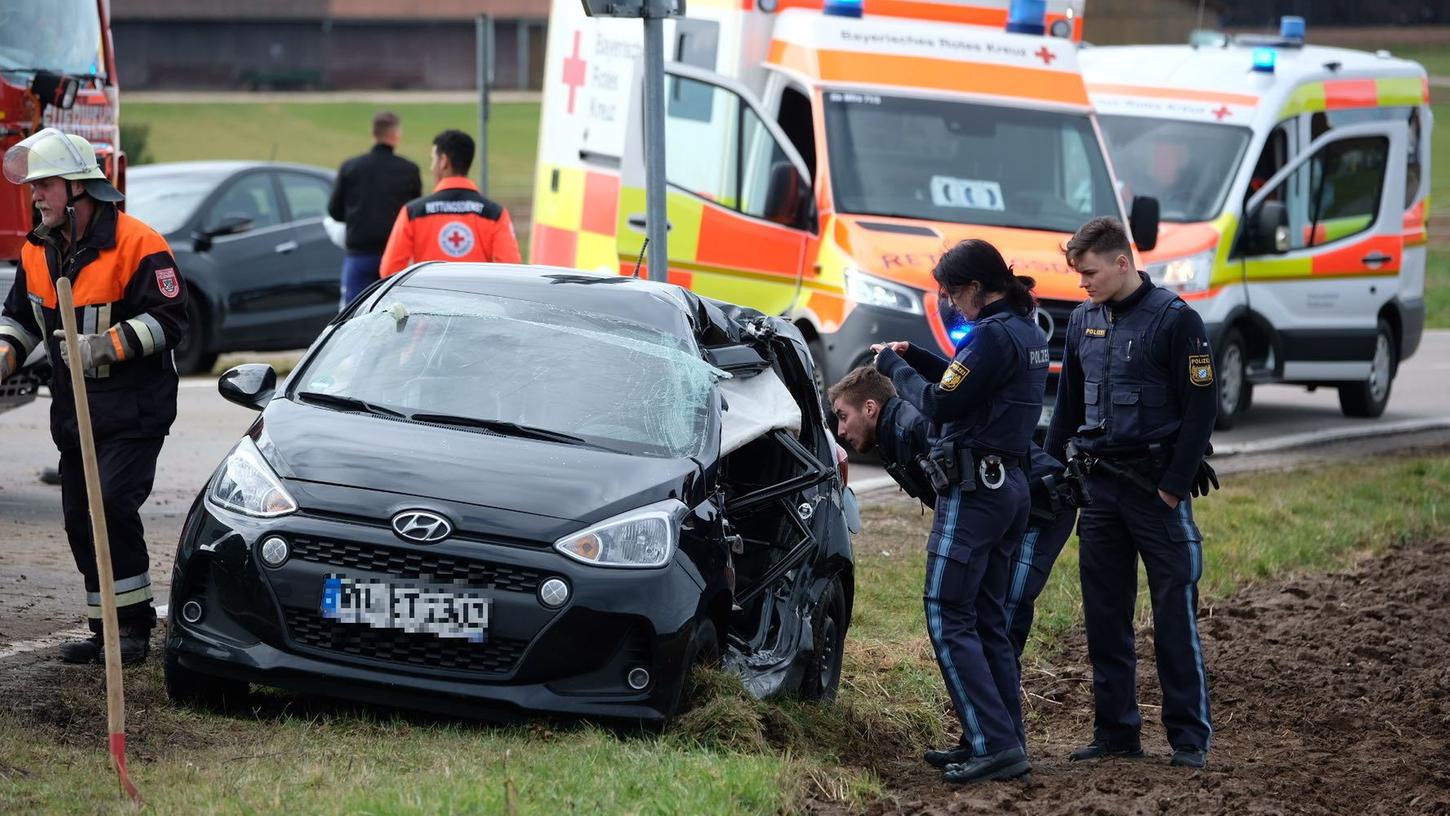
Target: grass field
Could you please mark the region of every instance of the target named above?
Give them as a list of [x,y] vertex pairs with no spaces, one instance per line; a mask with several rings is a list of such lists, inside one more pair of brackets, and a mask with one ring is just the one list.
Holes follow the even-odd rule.
[[[542,723],[506,728],[458,724],[271,693],[258,695],[256,708],[242,715],[216,716],[175,709],[166,703],[156,662],[127,674],[133,775],[158,813],[684,813],[797,813],[807,798],[834,800],[849,808],[867,803],[882,790],[863,758],[911,752],[943,737],[946,700],[924,633],[920,596],[927,517],[903,502],[867,505],[864,532],[857,539],[857,596],[840,699],[831,706],[749,700],[730,678],[709,673],[701,704],[663,735],[629,734],[587,726]],[[1421,458],[1388,458],[1305,471],[1237,477],[1194,509],[1205,534],[1205,571],[1201,586],[1205,608],[1222,603],[1240,587],[1292,573],[1333,568],[1401,541],[1450,536],[1450,461],[1441,452]],[[96,675],[28,678],[24,698],[0,710],[0,812],[134,813],[118,801],[102,745],[104,709]],[[1042,598],[1026,663],[1050,671],[1060,644],[1074,635],[1079,618],[1075,543],[1069,543]],[[1333,497],[1335,513],[1322,512],[1327,497]],[[59,664],[46,663],[33,668],[59,672]]]

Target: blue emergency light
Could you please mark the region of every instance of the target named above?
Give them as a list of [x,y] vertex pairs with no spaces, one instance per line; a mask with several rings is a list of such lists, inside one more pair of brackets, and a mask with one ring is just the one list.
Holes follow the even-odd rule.
[[1276,64],[1277,53],[1273,48],[1263,47],[1259,47],[1254,49],[1252,53],[1253,61],[1252,71],[1261,73],[1274,73]]
[[1305,18],[1298,16],[1282,16],[1281,20],[1280,37],[1285,40],[1303,43],[1306,37],[1306,27]]
[[1009,7],[1009,13],[1006,31],[1013,33],[1040,35],[1045,33],[1046,0],[1011,0]]
[[948,330],[948,335],[954,346],[959,347],[962,343],[970,334],[972,330],[971,324],[963,323],[953,327]]
[[828,15],[855,18],[861,18],[863,14],[863,0],[826,0],[823,11]]

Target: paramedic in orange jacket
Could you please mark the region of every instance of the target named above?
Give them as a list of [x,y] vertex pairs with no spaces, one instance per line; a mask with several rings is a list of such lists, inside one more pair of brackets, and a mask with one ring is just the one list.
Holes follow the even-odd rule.
[[521,258],[510,216],[503,206],[483,196],[477,185],[466,177],[476,153],[474,143],[470,136],[458,130],[446,130],[436,136],[433,142],[430,167],[437,184],[431,194],[409,202],[398,214],[381,261],[380,276],[386,278],[401,271],[414,263],[425,261],[475,261],[519,264]]
[[[150,631],[156,622],[141,508],[151,492],[162,443],[176,417],[178,381],[171,351],[187,331],[187,290],[166,240],[147,225],[117,209],[122,196],[98,167],[92,145],[83,138],[47,128],[14,145],[4,156],[4,175],[12,184],[27,184],[40,222],[22,247],[16,277],[0,312],[0,380],[14,372],[37,346],[44,343],[54,364],[51,380],[51,434],[59,450],[64,525],[77,568],[84,578],[91,638],[62,642],[59,656],[68,663],[101,662],[101,598],[69,365],[80,365],[84,372],[112,563],[122,662],[144,661]],[[79,335],[79,359],[70,359],[63,343],[56,282],[62,276],[71,280]]]

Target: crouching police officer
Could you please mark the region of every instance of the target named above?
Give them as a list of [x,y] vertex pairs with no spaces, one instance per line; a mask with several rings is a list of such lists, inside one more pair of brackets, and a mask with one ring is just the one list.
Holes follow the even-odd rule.
[[934,509],[937,496],[918,460],[929,453],[929,424],[915,407],[898,397],[892,381],[873,367],[863,366],[853,370],[828,390],[828,398],[838,422],[838,435],[860,454],[877,449],[884,469],[908,495]]
[[1031,435],[1040,414],[1048,362],[1045,337],[1029,316],[1034,306],[1031,278],[1015,277],[996,249],[986,241],[968,240],[947,251],[932,272],[943,294],[975,327],[951,362],[901,341],[877,346],[876,367],[891,378],[899,394],[930,421],[934,445],[922,466],[938,494],[928,548],[924,603],[930,638],[963,732],[958,747],[926,754],[927,763],[945,767],[945,778],[954,784],[1018,777],[1031,770],[1023,745],[1017,662],[1007,632],[1004,607],[1013,551],[1026,529],[1029,512],[1029,491],[1025,469]]
[[[0,313],[0,379],[12,372],[40,342],[45,342],[51,359],[82,367],[86,381],[110,546],[123,662],[134,663],[145,659],[149,633],[156,621],[140,508],[151,492],[159,451],[176,414],[177,378],[171,350],[186,330],[186,290],[166,241],[150,227],[116,209],[123,196],[106,179],[87,140],[48,127],[13,146],[4,156],[4,174],[12,184],[31,184],[31,198],[41,221],[22,248],[15,281]],[[51,430],[60,455],[64,523],[75,562],[84,579],[91,638],[63,643],[61,659],[77,664],[101,660],[101,600],[71,379],[61,365],[53,367]],[[72,281],[81,359],[67,360],[56,286],[62,276]]]
[[1200,317],[1171,291],[1158,287],[1134,267],[1128,237],[1119,221],[1100,217],[1085,224],[1066,245],[1065,254],[1090,298],[1073,312],[1068,325],[1063,370],[1047,444],[1048,452],[1086,469],[1091,502],[1084,507],[1079,528],[1081,580],[1086,634],[1094,678],[1095,719],[1092,743],[1072,754],[1074,760],[1140,755],[1141,720],[1135,696],[1134,606],[1137,588],[1137,557],[1143,560],[1150,588],[1157,668],[1163,693],[1162,717],[1176,766],[1203,768],[1212,733],[1206,672],[1196,625],[1197,584],[1202,568],[1201,536],[1192,515],[1189,494],[1205,492],[1215,476],[1203,461],[1217,410],[1211,354]]

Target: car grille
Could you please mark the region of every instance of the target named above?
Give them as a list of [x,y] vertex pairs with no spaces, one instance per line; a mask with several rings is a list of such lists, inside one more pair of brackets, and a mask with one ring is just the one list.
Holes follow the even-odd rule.
[[524,640],[494,637],[480,644],[464,640],[342,623],[325,618],[316,610],[286,607],[284,615],[290,637],[299,645],[350,656],[430,669],[494,675],[508,674],[514,668],[528,644]]
[[459,582],[472,588],[534,593],[547,574],[532,569],[477,560],[438,555],[421,551],[323,539],[298,537],[293,539],[292,557],[315,563],[379,573],[444,582]]

